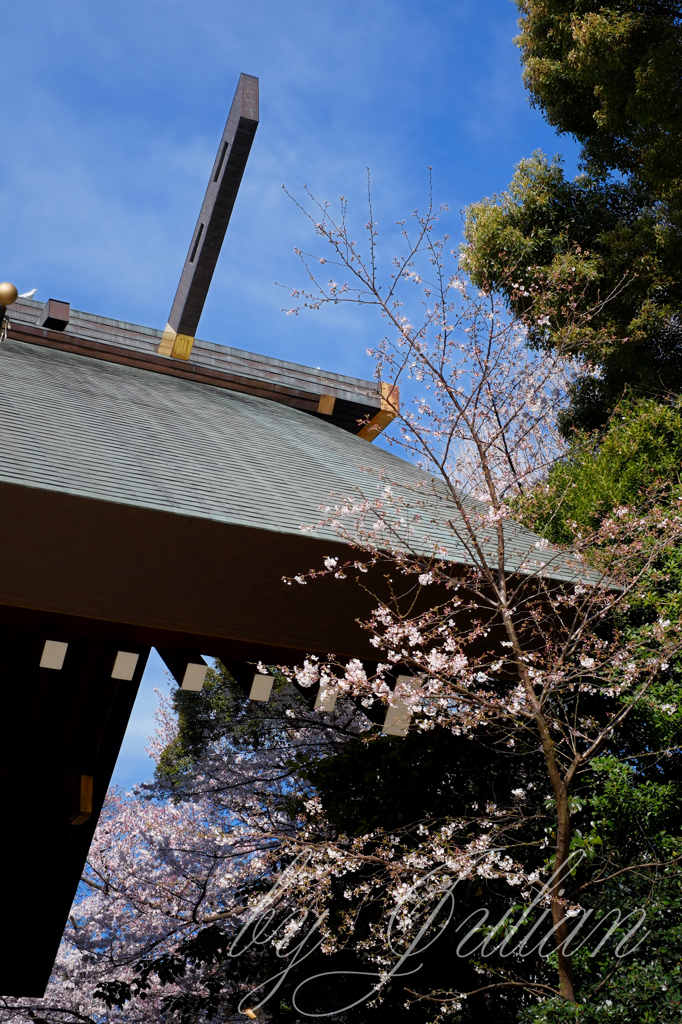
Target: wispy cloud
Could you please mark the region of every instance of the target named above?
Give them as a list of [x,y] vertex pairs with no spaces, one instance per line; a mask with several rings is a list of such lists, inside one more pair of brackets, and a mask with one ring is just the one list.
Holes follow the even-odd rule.
[[286,319],[280,312],[288,298],[274,282],[301,283],[293,246],[310,242],[309,229],[280,189],[283,182],[296,191],[306,184],[323,199],[347,195],[353,207],[362,207],[366,166],[372,167],[376,213],[387,229],[425,200],[428,165],[433,165],[437,197],[451,204],[453,234],[458,233],[460,206],[507,185],[515,161],[539,145],[553,151],[562,146],[525,100],[514,37],[516,9],[508,0],[430,0],[418,6],[407,0],[296,0],[254,0],[248,5],[225,0],[117,0],[105,5],[87,0],[36,0],[4,11],[0,81],[4,98],[0,161],[1,277],[15,280],[22,291],[38,286],[38,298],[60,297],[93,312],[158,326],[165,323],[218,141],[240,70],[261,78],[261,124],[199,332],[202,337],[351,373],[371,372],[365,352],[380,325],[349,311]]

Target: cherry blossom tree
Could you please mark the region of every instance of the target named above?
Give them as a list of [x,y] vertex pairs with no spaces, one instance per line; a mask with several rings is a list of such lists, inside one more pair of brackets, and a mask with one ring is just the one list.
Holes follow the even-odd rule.
[[[437,208],[400,224],[404,248],[382,280],[378,248],[379,238],[370,200],[365,252],[353,239],[343,197],[338,218],[310,196],[304,212],[327,249],[321,254],[299,251],[308,276],[308,287],[292,292],[297,304],[289,313],[348,301],[372,308],[382,317],[385,334],[374,352],[378,378],[412,396],[407,408],[394,407],[399,428],[390,441],[431,474],[431,480],[410,486],[386,473],[374,495],[371,487],[325,510],[319,526],[331,524],[363,557],[313,570],[301,583],[324,572],[347,578],[383,564],[390,579],[390,594],[376,592],[377,608],[365,626],[382,661],[372,675],[358,662],[345,666],[309,661],[295,677],[302,686],[320,682],[363,700],[370,694],[400,707],[422,730],[439,726],[469,736],[482,729],[511,751],[541,749],[552,816],[553,853],[547,897],[553,923],[560,996],[575,1001],[568,921],[580,908],[570,903],[571,853],[586,842],[572,830],[573,792],[643,708],[664,719],[677,710],[666,698],[666,673],[681,644],[678,624],[661,619],[632,630],[626,613],[663,553],[680,541],[680,509],[657,503],[653,494],[641,507],[618,507],[590,536],[576,534],[570,549],[558,549],[519,530],[521,499],[565,452],[555,421],[572,377],[571,351],[596,314],[571,286],[548,303],[545,286],[529,292],[523,313],[515,318],[490,293],[472,290],[444,238],[435,238]],[[481,849],[504,849],[496,867],[529,893],[539,874],[507,854],[513,829],[525,818],[526,790],[520,783],[510,804],[471,814],[433,835],[426,829],[416,860],[389,844],[385,869],[394,883],[390,898],[397,899],[416,863],[435,867],[440,857],[454,874],[481,869]],[[527,347],[527,326],[554,317],[553,334],[566,341],[549,354]],[[472,819],[479,823],[470,842]],[[435,874],[435,892],[444,881]],[[516,984],[510,977],[493,984]]]

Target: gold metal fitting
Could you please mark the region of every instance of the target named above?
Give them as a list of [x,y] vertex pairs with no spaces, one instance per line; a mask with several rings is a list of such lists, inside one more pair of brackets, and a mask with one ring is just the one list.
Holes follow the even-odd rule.
[[162,336],[162,339],[157,349],[157,354],[178,359],[188,360],[191,354],[194,342],[194,337],[176,333],[174,329],[167,324]]
[[0,305],[8,306],[16,302],[18,295],[18,290],[14,285],[8,282],[2,282],[0,285]]

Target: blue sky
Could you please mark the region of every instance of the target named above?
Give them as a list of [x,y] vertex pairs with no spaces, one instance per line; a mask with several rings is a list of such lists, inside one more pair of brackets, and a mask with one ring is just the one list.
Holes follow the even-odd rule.
[[[517,10],[510,0],[254,0],[107,0],[33,0],[4,6],[0,85],[3,97],[0,154],[0,279],[14,281],[21,292],[37,287],[36,299],[60,298],[78,309],[161,328],[165,323],[240,71],[260,77],[261,122],[198,333],[202,338],[358,376],[372,376],[366,348],[377,340],[378,323],[349,306],[304,316],[284,317],[288,296],[275,282],[294,286],[304,282],[293,249],[312,245],[310,230],[280,186],[299,194],[305,184],[323,200],[346,195],[362,224],[366,166],[371,167],[376,218],[387,230],[426,200],[429,165],[433,168],[435,198],[451,207],[446,225],[455,239],[461,232],[461,207],[507,186],[516,162],[537,148],[566,154],[568,170],[574,169],[576,149],[570,139],[559,139],[527,103],[515,45]],[[143,747],[161,667],[153,660],[117,771],[117,780],[126,785],[149,773]]]

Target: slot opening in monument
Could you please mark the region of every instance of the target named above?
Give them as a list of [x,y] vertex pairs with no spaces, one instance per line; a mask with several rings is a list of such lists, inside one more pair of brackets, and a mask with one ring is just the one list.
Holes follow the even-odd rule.
[[227,149],[228,143],[225,141],[223,141],[222,145],[219,159],[216,171],[214,177],[213,181],[217,182],[222,168]]
[[201,223],[199,229],[192,251],[190,258],[190,263],[194,262],[197,251],[203,232],[205,224]]

